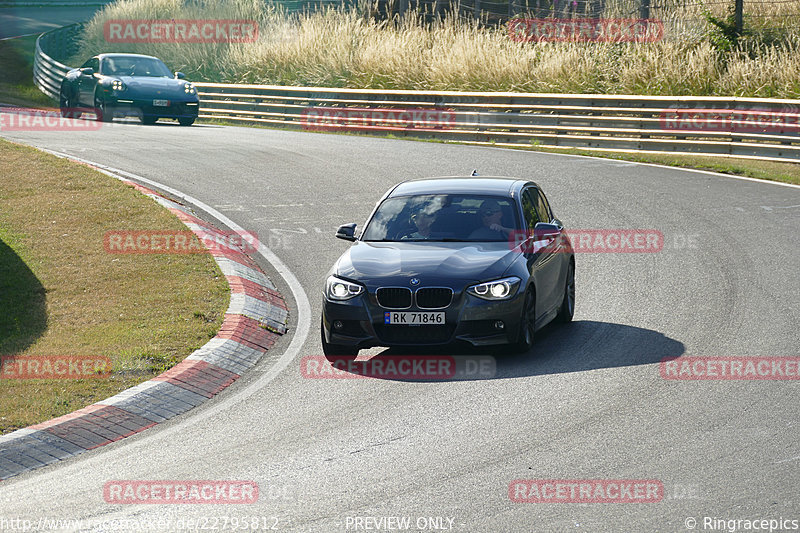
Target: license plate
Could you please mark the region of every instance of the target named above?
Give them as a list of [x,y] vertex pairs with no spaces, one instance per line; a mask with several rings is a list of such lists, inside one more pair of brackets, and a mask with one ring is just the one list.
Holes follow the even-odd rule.
[[165,107],[169,106],[169,101],[167,100],[159,99],[155,99],[154,98],[153,103],[154,106]]
[[445,312],[385,312],[384,317],[384,323],[394,325],[441,325],[445,324]]

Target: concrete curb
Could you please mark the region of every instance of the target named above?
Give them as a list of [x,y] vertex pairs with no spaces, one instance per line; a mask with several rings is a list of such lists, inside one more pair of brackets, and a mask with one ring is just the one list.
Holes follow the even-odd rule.
[[[216,337],[174,367],[160,375],[111,397],[63,416],[0,436],[0,480],[68,458],[127,437],[188,411],[211,398],[230,385],[257,362],[287,328],[288,311],[284,300],[268,277],[244,251],[220,247],[210,250],[231,287],[231,300],[222,325]],[[122,181],[150,197],[171,211],[198,236],[224,239],[224,234],[206,222],[196,217],[186,207],[134,182],[123,179]]]

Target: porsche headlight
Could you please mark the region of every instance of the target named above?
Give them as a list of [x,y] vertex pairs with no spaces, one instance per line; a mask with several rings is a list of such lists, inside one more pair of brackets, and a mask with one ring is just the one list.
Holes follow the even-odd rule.
[[196,90],[192,83],[188,82],[187,81],[184,85],[184,92],[188,94],[196,94]]
[[125,90],[126,88],[125,84],[120,80],[114,80],[112,83],[112,88],[114,91],[121,92]]
[[335,276],[331,276],[327,279],[325,295],[329,300],[338,301],[343,301],[348,300],[362,293],[364,288],[360,285],[343,280]]
[[482,299],[491,300],[502,300],[510,298],[516,294],[522,279],[516,277],[510,277],[478,284],[468,287],[467,292]]

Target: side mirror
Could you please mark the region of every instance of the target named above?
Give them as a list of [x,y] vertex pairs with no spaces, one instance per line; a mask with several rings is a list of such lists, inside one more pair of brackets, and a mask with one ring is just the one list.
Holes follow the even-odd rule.
[[87,68],[81,68],[80,70],[81,74],[89,76],[92,76],[94,73],[94,69],[90,67],[85,67]]
[[185,74],[181,72],[175,72],[175,76],[174,74],[175,79],[183,79],[185,78]]
[[547,240],[554,240],[560,237],[562,233],[562,228],[555,224],[539,222],[534,226],[534,238],[536,241]]
[[355,229],[357,225],[356,223],[348,223],[340,226],[337,231],[336,237],[344,240],[352,241],[356,241],[355,234]]

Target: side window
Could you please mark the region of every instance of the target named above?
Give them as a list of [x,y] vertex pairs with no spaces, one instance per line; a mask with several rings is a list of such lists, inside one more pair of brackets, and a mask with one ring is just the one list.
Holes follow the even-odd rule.
[[553,220],[553,216],[548,203],[542,192],[538,190],[537,200],[537,204],[536,208],[539,215],[541,221],[549,223]]
[[82,64],[80,68],[87,68],[92,66],[92,59],[88,59],[84,64]]
[[536,209],[534,199],[535,189],[529,188],[522,193],[522,206],[525,222],[526,229],[533,230],[536,224],[541,221]]

